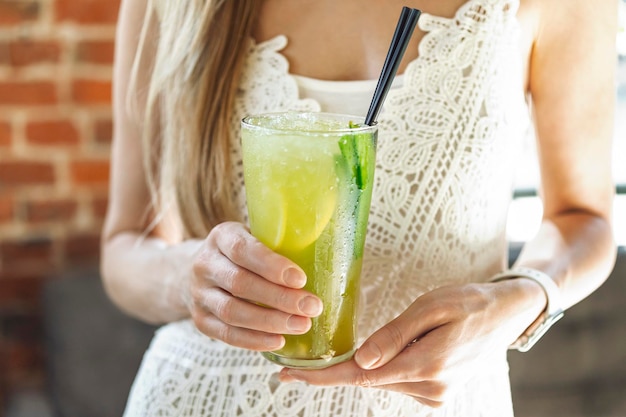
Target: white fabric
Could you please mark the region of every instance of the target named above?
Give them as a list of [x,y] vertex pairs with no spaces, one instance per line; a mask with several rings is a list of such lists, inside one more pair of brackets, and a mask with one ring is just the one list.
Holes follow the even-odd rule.
[[[406,68],[402,85],[390,92],[378,122],[380,126],[376,178],[362,275],[363,293],[359,332],[361,340],[405,310],[418,295],[444,284],[483,281],[505,267],[507,248],[504,230],[513,177],[513,157],[530,122],[524,94],[518,41],[517,0],[469,0],[452,19],[423,14],[418,25],[427,33],[419,46],[419,57]],[[280,369],[255,353],[225,345],[199,334],[188,320],[169,324],[160,329],[146,354],[131,393],[125,416],[343,416],[511,417],[512,409],[505,352],[443,407],[433,410],[400,393],[353,387],[314,387],[299,383],[281,385],[274,374]],[[286,46],[286,37],[280,36],[259,44],[251,43],[232,122],[237,137],[240,117],[246,114],[293,109],[324,110],[315,99],[303,98],[280,50]],[[238,186],[241,211],[245,210],[239,141],[233,141],[234,180]]]
[[[320,80],[298,75],[292,75],[296,82],[299,90],[299,97],[306,98],[315,100],[323,111],[332,113],[353,115],[365,117],[369,108],[378,80],[346,81],[334,81]],[[391,89],[399,88],[402,84],[404,75],[400,74],[395,77]]]

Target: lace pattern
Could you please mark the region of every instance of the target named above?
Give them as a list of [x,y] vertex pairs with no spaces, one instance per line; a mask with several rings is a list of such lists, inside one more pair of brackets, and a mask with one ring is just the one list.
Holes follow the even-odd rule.
[[143,384],[135,382],[125,416],[163,417],[180,416],[208,416],[227,417],[238,416],[261,417],[347,416],[370,417],[457,417],[462,416],[483,417],[502,417],[512,415],[510,402],[500,400],[510,395],[506,363],[504,358],[493,368],[485,371],[483,376],[468,382],[466,390],[454,401],[440,409],[434,410],[422,406],[416,401],[406,395],[369,388],[349,387],[337,388],[315,387],[300,383],[282,384],[278,381],[277,373],[280,368],[260,356],[245,350],[230,347],[207,338],[198,332],[189,320],[170,324],[159,330],[142,365],[140,376]]
[[[512,186],[512,158],[529,123],[528,111],[522,91],[516,13],[519,1],[499,0],[470,0],[450,19],[423,14],[419,24],[426,33],[419,47],[419,57],[407,67],[403,87],[390,92],[379,120],[380,131],[374,194],[364,260],[362,310],[359,328],[362,339],[399,314],[422,293],[445,284],[485,280],[506,264],[505,222]],[[512,411],[505,356],[467,385],[466,389],[440,409],[425,408],[408,396],[381,390],[352,387],[314,387],[301,384],[280,384],[274,374],[280,369],[256,353],[234,348],[200,335],[189,321],[173,323],[160,329],[146,355],[132,390],[125,416],[348,416],[511,417]],[[251,42],[232,121],[236,139],[239,135],[241,115],[294,109],[320,111],[318,102],[299,98],[296,82],[288,73],[288,63],[280,51],[288,42],[283,35],[257,45]],[[242,212],[246,213],[239,141],[234,139],[232,150],[235,163],[232,179],[240,191],[237,196]]]
[[505,266],[507,248],[505,234],[507,210],[511,195],[513,158],[529,123],[528,111],[523,93],[517,44],[518,29],[515,17],[517,2],[493,1],[471,1],[463,6],[453,20],[427,15],[419,23],[427,33],[420,44],[419,57],[405,70],[404,87],[390,92],[379,120],[380,132],[374,194],[370,216],[363,280],[365,296],[360,335],[367,335],[397,315],[422,293],[443,284],[484,280]]

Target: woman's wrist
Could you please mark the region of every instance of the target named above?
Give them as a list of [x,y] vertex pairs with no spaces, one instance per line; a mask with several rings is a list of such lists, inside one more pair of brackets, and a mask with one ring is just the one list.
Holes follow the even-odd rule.
[[519,267],[504,271],[492,277],[489,281],[499,283],[508,283],[517,287],[519,300],[522,307],[521,311],[525,318],[527,325],[525,329],[515,341],[511,344],[510,348],[525,352],[529,350],[553,324],[563,316],[562,302],[559,289],[551,277],[541,271],[529,268]]
[[204,241],[196,239],[189,239],[178,244],[171,249],[180,253],[176,258],[175,273],[171,274],[166,278],[165,293],[168,306],[182,318],[190,316],[193,302],[192,289],[192,285],[194,278],[194,266],[195,260],[199,255]]

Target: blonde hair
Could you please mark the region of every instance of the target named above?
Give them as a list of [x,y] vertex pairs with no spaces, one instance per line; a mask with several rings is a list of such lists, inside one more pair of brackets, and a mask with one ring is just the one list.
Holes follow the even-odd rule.
[[[144,165],[155,211],[159,212],[173,207],[181,218],[184,236],[203,237],[219,222],[227,220],[240,220],[234,206],[232,185],[229,180],[232,107],[245,52],[255,19],[259,0],[152,0],[148,17],[158,10],[158,37],[145,109],[143,133]],[[139,58],[147,42],[151,42],[146,23],[138,53]]]

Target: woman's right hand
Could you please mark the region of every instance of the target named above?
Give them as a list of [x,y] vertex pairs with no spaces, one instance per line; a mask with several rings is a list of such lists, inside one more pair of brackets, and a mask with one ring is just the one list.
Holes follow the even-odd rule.
[[212,229],[194,259],[188,304],[193,322],[200,331],[210,337],[238,347],[260,351],[269,351],[281,348],[285,342],[283,334],[304,334],[311,328],[311,317],[317,317],[322,311],[322,301],[302,288],[306,282],[305,273],[295,263],[271,250],[251,235],[244,225],[234,222],[224,222]]

